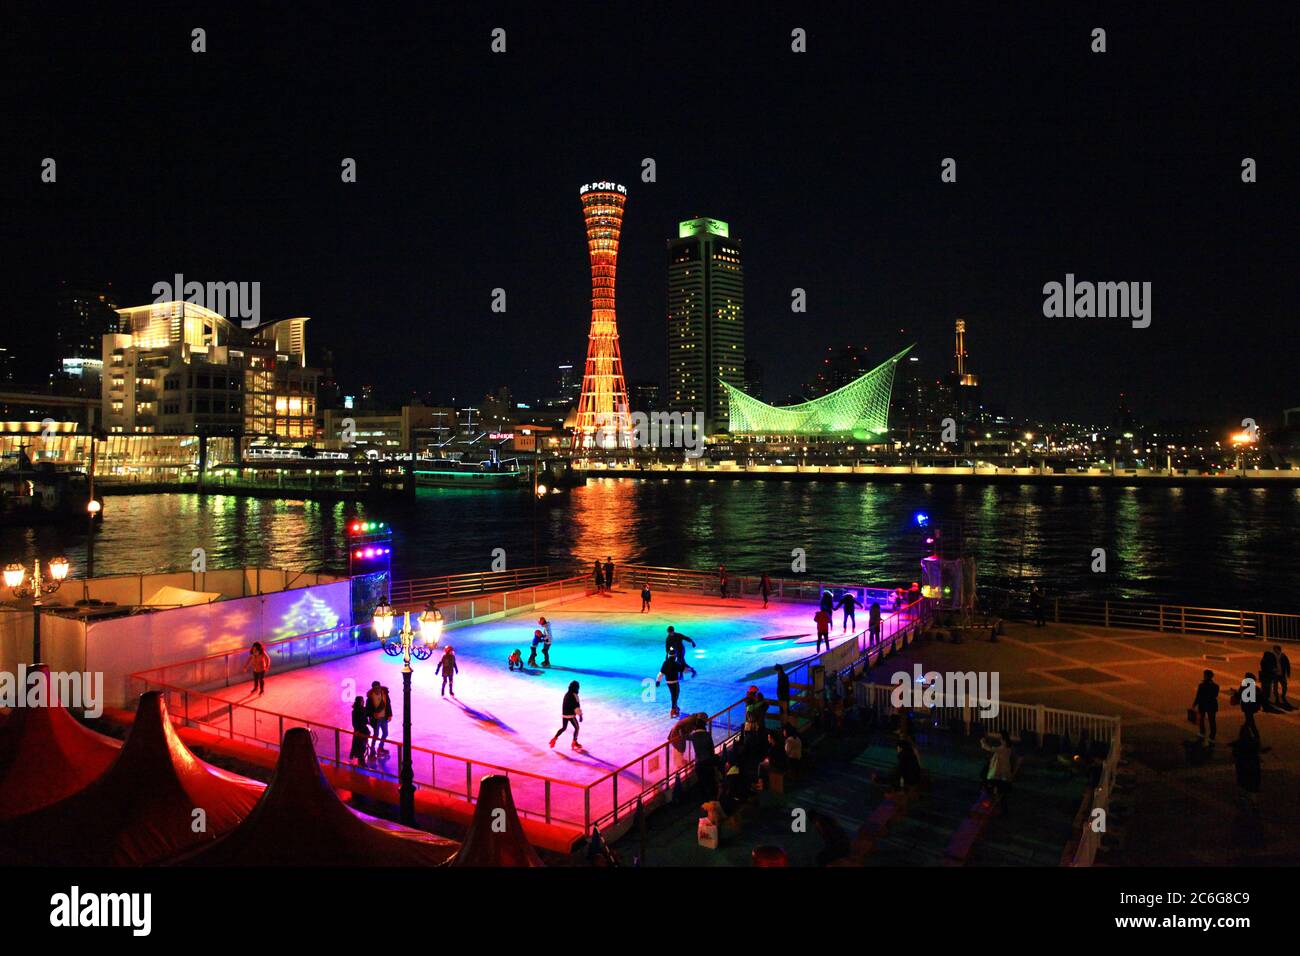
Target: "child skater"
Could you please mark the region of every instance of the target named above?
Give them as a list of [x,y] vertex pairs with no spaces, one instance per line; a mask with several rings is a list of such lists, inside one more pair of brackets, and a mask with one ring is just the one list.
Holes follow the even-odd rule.
[[643,587],[641,594],[641,603],[642,601],[641,612],[644,613],[649,612],[651,604],[652,594],[650,586],[647,582]]
[[512,672],[517,669],[522,671],[524,667],[521,651],[517,647],[508,658],[508,669]]

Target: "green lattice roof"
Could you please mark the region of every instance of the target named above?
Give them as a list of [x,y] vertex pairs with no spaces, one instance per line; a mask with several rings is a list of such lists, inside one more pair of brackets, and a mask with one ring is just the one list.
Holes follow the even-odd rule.
[[724,382],[729,398],[729,431],[734,434],[785,435],[854,435],[862,438],[886,433],[891,391],[897,364],[914,346],[910,346],[850,383],[817,399],[795,405],[780,407],[769,405]]

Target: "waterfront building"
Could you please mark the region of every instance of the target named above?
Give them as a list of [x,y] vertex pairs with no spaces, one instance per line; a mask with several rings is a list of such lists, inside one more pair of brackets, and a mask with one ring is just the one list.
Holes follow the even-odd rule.
[[728,223],[713,218],[697,218],[679,223],[679,237],[668,242],[668,291],[667,316],[668,376],[667,403],[669,412],[704,415],[706,435],[728,428],[730,394],[745,387],[744,291],[741,241],[730,237]]
[[356,450],[363,453],[372,450],[382,453],[405,453],[416,450],[422,453],[430,447],[443,443],[454,436],[456,413],[454,408],[417,405],[406,405],[394,410],[364,411],[344,409],[329,409],[324,412],[323,447],[328,450]]
[[306,366],[305,317],[289,318],[248,330],[211,310],[192,303],[172,301],[118,310],[122,331],[102,336],[102,408],[105,427],[108,431],[212,435],[271,435],[290,440],[311,441],[317,437],[317,385],[320,371]]

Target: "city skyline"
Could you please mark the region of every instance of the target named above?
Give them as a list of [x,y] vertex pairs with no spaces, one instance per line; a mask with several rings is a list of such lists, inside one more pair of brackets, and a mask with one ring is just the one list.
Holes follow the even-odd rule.
[[[1269,344],[1297,297],[1295,270],[1268,237],[1284,231],[1291,173],[1275,141],[1284,131],[1274,80],[1290,67],[1268,30],[1226,34],[1257,48],[1249,68],[1203,49],[1188,81],[1204,95],[1169,104],[1160,89],[1160,70],[1132,47],[1157,27],[1164,43],[1194,49],[1202,33],[1152,11],[1109,15],[1112,35],[1128,38],[1105,55],[1124,73],[1133,105],[1114,101],[1115,80],[1088,73],[1094,55],[1046,20],[1017,23],[1035,42],[1021,65],[962,84],[963,71],[997,50],[997,31],[970,49],[943,30],[853,15],[806,17],[810,48],[802,60],[751,28],[730,34],[701,18],[645,24],[671,59],[657,68],[636,46],[606,77],[610,99],[636,121],[583,129],[583,72],[563,54],[579,41],[525,13],[511,15],[513,42],[504,56],[457,43],[439,68],[449,96],[472,71],[486,122],[458,112],[435,139],[398,83],[330,73],[336,26],[277,12],[251,26],[232,15],[211,20],[212,39],[297,34],[309,50],[286,61],[276,109],[253,108],[238,69],[245,47],[213,42],[204,57],[159,48],[114,17],[58,22],[58,28],[157,57],[163,113],[198,109],[203,121],[169,128],[167,141],[184,162],[162,162],[128,84],[106,76],[91,92],[77,76],[19,80],[23,103],[5,159],[15,228],[5,247],[21,312],[29,315],[57,279],[110,279],[121,302],[146,302],[153,283],[179,272],[209,281],[260,281],[268,315],[313,315],[316,340],[336,348],[344,375],[381,367],[400,385],[474,398],[507,382],[522,392],[541,392],[560,362],[580,360],[588,308],[583,243],[574,230],[570,188],[597,168],[627,184],[638,213],[622,238],[619,306],[627,379],[666,382],[663,243],[694,215],[722,218],[745,240],[747,355],[763,365],[769,397],[793,394],[833,343],[869,343],[882,360],[904,327],[926,363],[947,372],[951,322],[970,323],[970,352],[987,388],[1015,415],[1079,419],[1108,417],[1122,391],[1147,419],[1276,419],[1293,402],[1289,357]],[[1044,319],[1042,287],[1071,273],[1087,280],[1152,282],[1153,325],[1136,330],[1120,319]],[[659,106],[637,93],[648,76],[684,90],[671,68],[680,58],[716,81],[736,70],[755,96],[722,119],[702,105]],[[389,49],[394,71],[420,71],[394,22],[375,17],[348,44]],[[868,118],[784,91],[794,77],[823,89],[853,89]],[[1235,125],[1209,139],[1193,121],[1204,100],[1234,102]],[[74,127],[35,119],[86,95],[93,106]],[[945,66],[913,76],[898,49],[926,45]],[[867,46],[868,77],[848,73],[844,48],[855,28]],[[447,34],[491,29],[474,14],[444,13],[436,22]],[[998,93],[1005,101],[1000,119],[975,124],[973,98]],[[517,145],[547,129],[564,132],[523,159]],[[388,103],[396,125],[375,124],[361,103]],[[845,148],[828,157],[818,144],[827,128],[842,134]],[[41,158],[59,158],[57,183],[40,183]],[[457,136],[474,141],[476,160],[440,144]],[[1259,161],[1259,182],[1241,182],[1241,156]],[[357,159],[357,183],[339,181],[342,158]],[[790,312],[791,289],[806,290],[808,312]],[[153,29],[189,31],[189,24],[165,14]],[[956,157],[957,182],[940,181],[943,158]],[[537,69],[558,57],[544,89],[534,90]],[[257,149],[238,148],[221,132],[237,128]],[[1159,156],[1130,146],[1146,138],[1166,143]],[[204,196],[212,200],[198,220],[183,211]],[[507,293],[506,313],[490,311],[495,288]],[[1064,57],[1072,69],[1067,85],[1052,64]],[[643,182],[643,159],[654,159],[655,182]],[[428,341],[427,351],[395,348],[400,341]],[[90,149],[112,127],[112,149]]]

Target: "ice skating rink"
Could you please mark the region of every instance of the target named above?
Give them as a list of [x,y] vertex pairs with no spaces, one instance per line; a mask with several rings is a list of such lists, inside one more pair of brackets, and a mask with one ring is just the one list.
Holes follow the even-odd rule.
[[[639,591],[616,589],[611,593],[589,596],[540,611],[552,624],[551,668],[531,667],[511,673],[507,668],[508,654],[518,647],[526,662],[538,613],[446,631],[440,644],[454,646],[459,669],[455,682],[455,697],[440,695],[441,676],[434,672],[441,655],[413,665],[413,740],[415,747],[585,785],[662,744],[673,724],[667,685],[654,689],[653,682],[664,659],[664,640],[669,624],[696,641],[697,647],[686,646],[686,660],[699,674],[681,682],[681,711],[715,713],[742,698],[751,683],[775,699],[774,665],[793,663],[814,653],[814,604],[772,603],[765,610],[759,600],[656,593],[650,613],[640,613]],[[401,659],[376,651],[268,676],[265,695],[251,699],[251,683],[237,684],[219,693],[225,699],[334,727],[349,728],[351,701],[377,679],[389,688],[395,711],[389,739],[400,741],[402,720]],[[579,680],[583,718],[580,753],[570,750],[568,733],[552,751],[547,743],[560,724],[562,698],[571,680]],[[435,767],[424,768],[430,757],[415,751],[417,781],[465,791],[465,765],[434,758]],[[535,812],[543,796],[520,793],[527,781],[512,782],[520,808]],[[395,745],[381,768],[396,775],[398,759]],[[845,639],[837,611],[832,635],[833,645]],[[867,613],[858,609],[857,630],[865,629]],[[491,769],[477,766],[472,773],[474,780]]]

